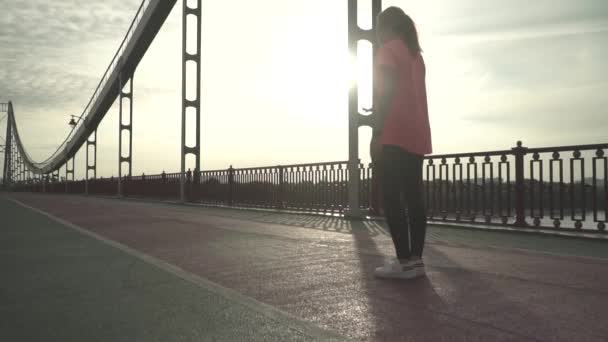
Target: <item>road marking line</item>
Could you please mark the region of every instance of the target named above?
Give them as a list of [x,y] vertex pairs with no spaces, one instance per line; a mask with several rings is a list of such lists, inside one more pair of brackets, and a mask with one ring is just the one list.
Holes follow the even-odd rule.
[[270,318],[279,322],[288,319],[292,323],[296,323],[300,326],[290,326],[289,328],[316,339],[331,340],[339,341],[346,340],[346,338],[333,331],[323,329],[311,323],[305,321],[279,309],[242,294],[234,290],[222,286],[207,279],[186,271],[179,267],[147,254],[141,252],[118,242],[108,239],[100,235],[67,221],[62,219],[42,210],[28,205],[14,198],[7,198],[11,201],[23,207],[46,217],[66,227],[88,236],[110,246],[118,249],[134,257],[192,283],[211,292],[215,293],[254,311],[260,312]]

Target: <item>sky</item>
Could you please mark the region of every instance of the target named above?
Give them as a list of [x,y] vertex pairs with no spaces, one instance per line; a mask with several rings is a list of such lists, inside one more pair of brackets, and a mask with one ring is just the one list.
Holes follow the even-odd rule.
[[[607,142],[608,62],[608,3],[604,0],[510,0],[436,0],[414,1],[384,1],[384,6],[401,6],[417,23],[427,68],[427,84],[434,153],[446,153],[513,148],[517,139],[532,147]],[[347,86],[353,77],[362,80],[362,106],[368,103],[364,90],[369,90],[369,55],[354,69],[347,50],[346,0],[233,0],[203,0],[201,165],[204,170],[312,162],[347,160],[348,152]],[[25,147],[35,160],[45,160],[69,132],[69,114],[80,115],[115,52],[139,6],[140,0],[115,0],[80,2],[69,0],[0,0],[0,102],[13,101],[16,118]],[[134,87],[133,174],[179,171],[181,103],[181,3],[178,3],[135,73]],[[117,175],[118,160],[118,109],[115,103],[98,129],[98,176]],[[369,128],[361,128],[360,157],[368,161]],[[84,149],[76,157],[76,177],[84,176]],[[371,2],[362,0],[362,18]],[[4,123],[0,123],[0,136],[4,136]]]

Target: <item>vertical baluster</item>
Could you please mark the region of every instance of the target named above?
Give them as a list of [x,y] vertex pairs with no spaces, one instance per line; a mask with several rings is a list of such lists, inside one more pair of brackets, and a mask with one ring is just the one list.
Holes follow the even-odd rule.
[[[474,157],[471,156],[467,165],[467,193],[468,215],[470,221],[475,221],[477,210],[477,165]],[[473,176],[473,179],[471,179],[471,172]],[[473,172],[470,170],[473,169]]]
[[[260,192],[263,196],[262,195],[263,201],[257,206],[267,207],[270,200],[269,197],[268,187],[267,184],[268,168],[263,168],[259,170],[259,184]],[[257,202],[257,196],[254,192],[252,195],[252,200],[253,202]]]
[[364,172],[366,176],[365,184],[366,188],[366,192],[365,211],[366,215],[368,215],[372,207],[371,205],[372,201],[372,174],[371,163],[366,163],[368,164],[363,164]]
[[231,173],[230,169],[226,170],[219,171],[221,176],[220,181],[218,185],[217,193],[219,204],[226,205],[230,206],[231,194]]
[[251,197],[251,188],[255,186],[253,182],[254,180],[255,174],[255,170],[250,169],[245,171],[246,179],[243,185],[244,197],[242,200],[242,204],[246,206],[249,202]]
[[293,182],[294,184],[293,175],[293,169],[290,165],[289,167],[285,168],[285,177],[286,181],[284,186],[285,188],[284,193],[284,197],[285,207],[290,209],[294,206],[292,206],[293,200]]
[[327,211],[326,188],[326,182],[327,178],[326,171],[326,165],[322,165],[319,170],[320,174],[319,186],[320,188],[320,201],[321,209],[325,214]]
[[280,209],[278,194],[279,183],[278,180],[278,171],[279,167],[278,166],[270,169],[269,182],[269,186],[271,194],[271,207],[277,208]]
[[[265,186],[263,180],[265,172],[264,168],[257,168],[252,170],[253,173],[252,186],[249,193],[249,206],[260,207],[265,205],[266,199]],[[260,200],[257,198],[260,197]]]
[[[601,149],[597,149],[595,155],[593,159],[593,178],[592,182],[593,190],[592,188],[593,198],[593,219],[596,224],[597,229],[602,232],[605,231],[605,223],[608,218],[608,191],[608,159],[604,155],[604,151]],[[603,175],[604,183],[603,189],[604,193],[603,199],[604,205],[602,206],[604,210],[603,219],[599,219],[598,210],[599,212],[598,195],[600,184],[598,184],[598,179],[597,170],[598,161],[601,161],[603,165]]]
[[[499,161],[498,166],[498,177],[497,181],[498,185],[497,196],[497,214],[500,219],[502,224],[506,224],[508,221],[508,214],[505,214],[505,182],[503,178],[504,175],[503,170],[503,166],[507,164],[507,173],[508,171],[508,164],[506,163],[507,159],[506,155],[502,154]],[[508,186],[507,188],[507,194],[508,192]]]
[[[482,214],[484,218],[486,223],[490,223],[492,218],[494,214],[494,190],[493,163],[490,156],[486,155],[482,164],[482,187]],[[488,174],[485,170],[489,167],[489,179]]]
[[[449,184],[448,186],[449,178],[449,174],[448,170],[449,170],[446,159],[442,157],[439,167],[439,191],[438,189],[439,195],[439,206],[438,210],[443,220],[447,220],[448,208],[447,202],[448,198],[447,197],[449,193]],[[445,170],[445,179],[444,176],[444,168]]]
[[506,164],[507,182],[506,181],[507,203],[507,209],[506,216],[503,220],[506,224],[509,216],[510,218],[512,214],[512,188],[513,188],[511,180],[511,170],[510,163],[507,158],[507,156],[504,156],[504,160]]
[[365,182],[365,176],[364,164],[360,162],[358,165],[359,170],[358,175],[359,173],[359,193],[360,191],[359,198],[359,209],[363,209],[366,205],[367,201],[367,188]]
[[603,169],[604,173],[603,180],[604,178],[604,194],[602,198],[604,203],[603,209],[604,211],[604,220],[598,223],[597,229],[601,231],[605,231],[605,222],[608,222],[608,159],[604,155],[604,150],[598,150],[598,157],[603,157],[604,165]]
[[335,170],[335,166],[334,164],[330,164],[328,174],[329,175],[328,180],[328,188],[329,194],[328,192],[329,198],[328,197],[329,205],[329,209],[332,214],[334,214],[336,210],[336,192],[335,194],[336,187]]
[[[268,168],[264,168],[260,171],[261,175],[261,182],[260,186],[262,191],[261,192],[263,195],[263,200],[264,198],[262,205],[264,207],[269,207],[272,200],[271,197],[270,189],[269,184],[269,177],[270,169]],[[252,199],[255,200],[255,198]]]
[[428,159],[427,170],[427,206],[428,214],[429,218],[434,218],[434,214],[436,207],[435,180],[436,177],[434,161],[433,159]]
[[310,201],[309,210],[315,211],[317,206],[316,193],[316,186],[315,182],[316,178],[316,167],[310,165],[309,170],[309,179]]
[[240,170],[235,170],[231,167],[230,171],[233,175],[232,185],[231,188],[231,193],[229,199],[230,206],[233,206],[236,201],[234,199],[239,198],[240,194],[240,186],[242,179],[242,175]]
[[315,166],[311,167],[311,180],[312,200],[312,204],[311,209],[315,212],[319,210],[318,188],[318,174],[319,168],[316,164]]
[[235,181],[234,188],[234,192],[232,202],[233,200],[233,205],[236,205],[240,200],[243,196],[242,194],[243,190],[243,186],[245,179],[244,180],[245,176],[244,170],[235,170],[236,173],[237,171],[237,177],[238,179],[236,183]]
[[313,210],[317,212],[321,209],[320,190],[320,169],[318,165],[314,166],[313,180],[312,185],[313,185],[314,197],[314,203]]
[[263,191],[261,191],[259,182],[261,170],[257,169],[249,169],[250,178],[249,187],[248,186],[247,200],[246,204],[249,206],[255,205],[255,197],[257,193],[261,193],[263,198]]
[[308,207],[309,203],[307,186],[306,182],[307,178],[307,168],[305,167],[299,167],[300,173],[299,177],[300,177],[299,183],[300,193],[300,204],[299,208],[301,209],[305,209]]
[[305,194],[306,198],[304,206],[305,211],[306,210],[310,210],[310,207],[311,209],[313,204],[312,195],[312,190],[310,185],[310,181],[312,177],[312,169],[309,165],[308,167],[304,167],[302,175],[303,176],[305,180],[304,184],[305,188]]
[[[464,192],[463,171],[461,161],[459,157],[456,157],[453,165],[454,191],[454,210],[456,215],[455,220],[460,222],[461,218],[464,200]],[[458,175],[458,180],[456,179],[456,175]],[[455,171],[458,169],[458,172]]]
[[297,204],[297,208],[302,210],[305,206],[306,201],[304,185],[303,183],[304,177],[303,169],[300,167],[296,167],[296,192],[298,196]]
[[246,195],[245,193],[246,189],[247,175],[246,170],[239,170],[239,181],[237,185],[237,196],[233,199],[235,204],[239,204],[242,202]]
[[302,180],[303,179],[301,171],[301,167],[297,166],[296,168],[295,179],[296,179],[295,186],[296,191],[294,192],[297,194],[296,207],[297,209],[301,209],[303,206],[303,201],[304,203],[305,199],[303,196],[304,191],[303,187]]
[[271,205],[276,208],[280,209],[281,207],[280,201],[279,198],[279,187],[280,189],[279,182],[280,184],[279,177],[279,170],[282,168],[280,166],[274,167],[272,167],[270,177],[271,178],[270,183],[270,187],[272,195],[271,201],[272,201]]
[[253,186],[252,182],[253,176],[253,170],[248,169],[250,170],[243,170],[243,177],[244,177],[242,185],[241,183],[242,191],[242,195],[239,199],[239,205],[247,205],[247,204],[249,200],[251,188]]
[[[541,219],[544,218],[544,193],[543,166],[543,162],[538,153],[534,153],[530,162],[530,164],[537,163],[538,165],[539,176],[538,177],[538,202],[534,204],[534,200],[532,200],[530,202],[533,209],[535,205],[538,205],[538,214],[535,218],[532,214],[534,218],[534,226],[536,227],[540,226]],[[531,180],[532,181],[531,188],[534,188],[534,175],[532,175]]]
[[[560,155],[557,151],[552,154],[552,159],[549,163],[549,174],[550,180],[549,185],[550,217],[553,221],[553,225],[555,228],[559,228],[564,217],[564,190],[563,167],[563,161],[560,157]],[[558,165],[559,178],[558,191],[558,199],[559,215],[556,216],[555,211],[555,188],[554,165],[556,162]]]
[[250,169],[250,185],[248,189],[247,206],[256,206],[256,202],[255,200],[257,194],[261,194],[263,199],[264,195],[262,184],[260,182],[262,170],[258,169]]
[[342,163],[338,165],[338,174],[339,194],[339,209],[340,213],[343,213],[345,208],[344,184],[345,182],[344,176],[343,172],[344,172],[343,168],[343,164]]
[[242,178],[243,182],[239,185],[240,187],[240,195],[238,198],[238,204],[240,205],[244,205],[246,204],[248,199],[249,189],[251,185],[251,170],[242,170]]
[[[575,223],[575,228],[578,230],[582,229],[582,221],[584,221],[586,216],[585,194],[584,177],[585,174],[584,169],[584,158],[581,157],[581,152],[577,150],[573,152],[573,158],[570,158],[570,181],[571,193],[570,197],[571,201],[571,218]],[[577,218],[576,215],[575,210],[577,206],[576,199],[576,189],[574,173],[574,161],[580,161],[581,181],[581,196],[580,207],[582,211],[581,216]]]
[[[428,159],[428,160],[425,166],[426,175],[425,184],[425,194],[426,202],[427,216],[432,219],[432,208],[430,204],[431,199],[430,182],[430,166],[432,163],[432,159]],[[424,166],[424,162],[423,160],[423,164]]]
[[310,201],[309,184],[308,179],[309,181],[309,168],[307,167],[302,167],[301,170],[301,183],[300,181],[302,191],[301,192],[301,197],[302,199],[301,203],[301,207],[302,209],[307,210],[310,206]]
[[270,167],[269,169],[268,167],[267,180],[267,187],[269,196],[268,203],[269,201],[268,206],[271,208],[276,208],[277,206],[276,193],[275,183],[276,167]]

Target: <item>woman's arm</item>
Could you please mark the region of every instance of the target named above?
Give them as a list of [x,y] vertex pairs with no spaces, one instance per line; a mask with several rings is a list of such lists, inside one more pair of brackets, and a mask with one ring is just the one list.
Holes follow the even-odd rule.
[[381,65],[378,70],[379,74],[377,79],[380,83],[375,89],[375,101],[378,102],[374,104],[374,115],[372,128],[374,136],[379,136],[384,128],[384,124],[395,95],[395,91],[396,79],[395,70],[392,66]]

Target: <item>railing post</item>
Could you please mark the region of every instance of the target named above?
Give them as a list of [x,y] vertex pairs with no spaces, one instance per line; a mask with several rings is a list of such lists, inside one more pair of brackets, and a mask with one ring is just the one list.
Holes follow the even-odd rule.
[[515,204],[516,220],[513,226],[520,227],[527,227],[528,225],[525,219],[525,191],[524,168],[524,157],[527,152],[527,148],[522,146],[522,142],[518,140],[516,148],[512,148],[513,153],[515,157]]
[[285,203],[284,194],[284,170],[283,166],[278,166],[279,177],[278,192],[278,198],[277,209],[284,209],[284,201]]
[[192,195],[192,201],[199,201],[200,199],[200,186],[201,172],[196,168],[195,167],[193,174]]
[[232,165],[231,165],[228,171],[228,205],[231,206],[233,205],[233,196],[234,176],[234,170]]
[[161,173],[162,189],[161,194],[161,198],[165,198],[165,193],[167,188],[166,184],[167,182],[167,178],[166,173],[163,169],[162,175]]
[[191,202],[192,200],[192,172],[189,168],[188,171],[186,173],[186,181],[187,185],[186,190],[186,196],[185,198],[187,202]]
[[138,187],[137,188],[137,195],[140,196],[144,197],[147,195],[145,189],[149,188],[148,187],[148,185],[146,183],[146,177],[145,173],[142,173],[141,180]]

